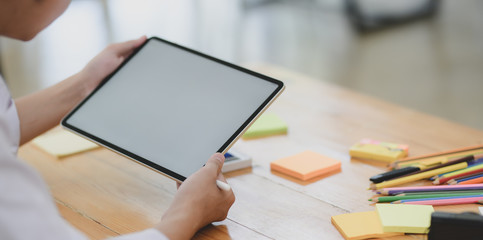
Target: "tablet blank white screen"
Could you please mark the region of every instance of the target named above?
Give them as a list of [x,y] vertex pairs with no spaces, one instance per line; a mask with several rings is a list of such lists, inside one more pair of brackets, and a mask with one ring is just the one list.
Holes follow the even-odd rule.
[[68,119],[67,123],[101,139],[144,158],[181,175],[187,177],[203,166],[211,155],[216,152],[277,88],[277,84],[262,79],[155,40],[151,40],[103,86],[93,95]]

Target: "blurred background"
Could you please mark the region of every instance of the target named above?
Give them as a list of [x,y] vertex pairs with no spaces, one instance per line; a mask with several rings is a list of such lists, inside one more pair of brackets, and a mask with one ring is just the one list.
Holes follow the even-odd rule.
[[92,0],[73,0],[66,12],[49,27],[30,42],[22,42],[0,37],[0,69],[15,98],[56,83],[80,70],[86,63],[109,43],[137,38],[142,35],[158,36],[236,64],[268,64],[277,66],[395,103],[476,128],[483,129],[483,1],[473,0],[316,0]]

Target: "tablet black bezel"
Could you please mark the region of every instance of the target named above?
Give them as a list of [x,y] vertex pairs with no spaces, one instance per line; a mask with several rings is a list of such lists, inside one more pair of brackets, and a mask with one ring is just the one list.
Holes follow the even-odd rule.
[[179,181],[183,181],[187,178],[181,175],[133,153],[125,149],[121,148],[90,133],[84,131],[68,123],[69,118],[73,116],[85,103],[126,64],[145,46],[152,41],[159,41],[169,45],[186,51],[226,66],[251,75],[270,82],[277,84],[277,88],[273,91],[257,109],[216,152],[224,152],[240,135],[261,112],[269,105],[271,101],[279,95],[284,88],[283,82],[275,79],[216,58],[197,51],[177,44],[157,37],[152,37],[148,39],[139,47],[114,71],[109,75],[83,100],[69,113],[65,116],[61,122],[63,127],[112,150],[130,158],[143,164]]

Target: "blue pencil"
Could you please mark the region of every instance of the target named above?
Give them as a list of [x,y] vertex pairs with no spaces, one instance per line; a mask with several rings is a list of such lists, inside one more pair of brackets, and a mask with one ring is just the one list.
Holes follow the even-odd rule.
[[458,182],[463,181],[464,181],[476,178],[483,176],[483,173],[479,173],[481,174],[478,174],[470,176],[459,178],[454,179]]
[[459,179],[457,178],[449,180],[447,183],[451,185],[460,184],[458,183],[473,179],[481,177],[483,177],[483,173],[479,174],[476,174],[469,176],[459,178]]

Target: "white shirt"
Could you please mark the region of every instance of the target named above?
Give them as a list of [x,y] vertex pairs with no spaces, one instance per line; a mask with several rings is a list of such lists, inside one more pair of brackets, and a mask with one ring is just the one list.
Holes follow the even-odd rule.
[[[33,239],[37,240],[47,239],[51,240],[84,239],[88,238],[72,226],[61,217],[55,205],[48,188],[38,173],[31,167],[24,162],[17,159],[17,152],[19,145],[20,133],[18,116],[15,105],[3,80],[0,75],[0,239],[5,240],[29,240]],[[114,238],[120,240],[143,239],[149,240],[153,239],[160,240],[167,240],[167,237],[160,232],[154,229],[148,229],[143,231]]]

